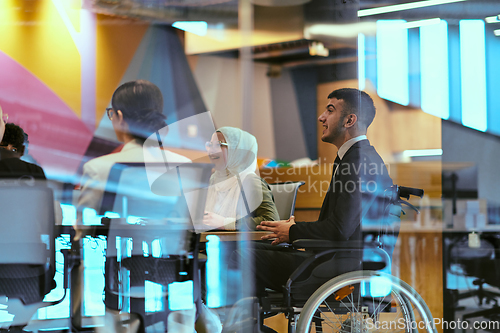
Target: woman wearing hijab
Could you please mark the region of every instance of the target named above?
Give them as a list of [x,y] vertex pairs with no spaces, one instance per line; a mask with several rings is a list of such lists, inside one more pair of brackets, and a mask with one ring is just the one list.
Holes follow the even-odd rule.
[[204,223],[214,229],[233,230],[254,230],[261,221],[274,221],[280,219],[268,184],[255,173],[257,166],[257,155],[258,145],[254,136],[240,129],[231,127],[222,127],[213,134],[211,142],[207,142],[207,149],[211,161],[215,166],[215,171],[210,180],[210,184],[205,211]]

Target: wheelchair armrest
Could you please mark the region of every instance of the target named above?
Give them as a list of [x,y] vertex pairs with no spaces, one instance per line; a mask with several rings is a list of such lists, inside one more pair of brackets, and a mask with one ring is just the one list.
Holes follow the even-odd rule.
[[327,240],[309,239],[297,239],[299,240],[295,240],[292,244],[292,247],[296,249],[302,248],[307,249],[322,249],[331,248],[335,247],[335,243],[332,241]]

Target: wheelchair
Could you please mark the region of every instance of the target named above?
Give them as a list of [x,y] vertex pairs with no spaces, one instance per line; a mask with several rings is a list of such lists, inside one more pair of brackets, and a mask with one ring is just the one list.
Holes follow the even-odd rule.
[[[355,332],[359,333],[390,332],[412,333],[423,332],[437,332],[433,324],[432,315],[424,301],[412,287],[390,274],[392,252],[399,232],[400,218],[403,206],[419,211],[407,201],[411,195],[423,197],[423,190],[393,185],[378,196],[383,214],[379,220],[378,227],[369,232],[371,239],[358,242],[335,242],[324,240],[297,240],[290,244],[292,248],[310,250],[315,254],[306,260],[294,271],[283,288],[283,294],[268,290],[268,296],[261,299],[259,305],[255,305],[254,318],[259,325],[248,331],[270,333],[276,331],[263,325],[263,320],[282,312],[288,320],[288,333],[301,332],[333,332],[340,333]],[[357,253],[357,258],[362,258],[359,263],[360,270],[343,273],[324,282],[326,273],[339,264],[333,255],[340,252]],[[240,332],[243,324],[225,326],[223,332]],[[304,281],[303,274],[309,269],[310,274]]]

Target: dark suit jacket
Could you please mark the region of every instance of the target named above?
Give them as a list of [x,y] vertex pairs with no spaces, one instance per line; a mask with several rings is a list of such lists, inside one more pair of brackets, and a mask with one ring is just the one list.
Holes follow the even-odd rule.
[[[378,214],[373,210],[381,210],[375,202],[378,194],[382,193],[387,188],[393,184],[388,171],[382,159],[368,140],[361,140],[353,145],[345,154],[336,173],[332,177],[331,183],[323,203],[318,221],[314,222],[298,222],[289,229],[290,242],[299,239],[325,239],[335,241],[361,240],[361,221],[363,216]],[[332,174],[336,170],[337,163],[334,163]]]
[[20,178],[24,176],[32,176],[34,179],[45,180],[46,178],[45,174],[42,168],[37,165],[23,161],[16,157],[9,151],[5,149],[0,148],[0,179],[16,179]]

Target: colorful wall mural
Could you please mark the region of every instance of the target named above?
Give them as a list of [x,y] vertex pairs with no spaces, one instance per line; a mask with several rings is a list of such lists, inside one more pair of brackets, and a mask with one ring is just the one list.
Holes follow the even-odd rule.
[[[7,0],[0,2],[0,96],[0,104],[9,117],[9,121],[20,125],[29,135],[29,154],[43,167],[50,178],[75,182],[78,169],[88,158],[108,153],[118,144],[105,113],[105,108],[109,106],[113,91],[123,82],[139,79],[146,79],[158,85],[164,94],[164,112],[169,123],[206,111],[185,57],[183,47],[174,28],[154,25],[145,22],[99,15],[81,7],[81,1],[53,0],[30,1]],[[182,138],[180,133],[173,133],[169,138],[168,146],[203,149],[203,144],[199,138]],[[96,145],[96,141],[109,144]]]

